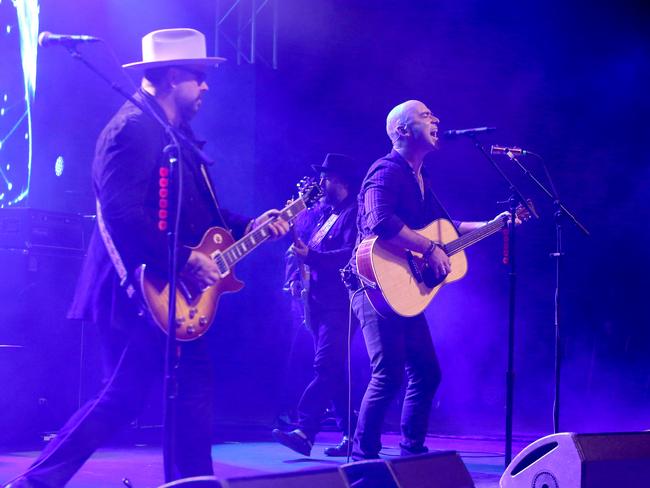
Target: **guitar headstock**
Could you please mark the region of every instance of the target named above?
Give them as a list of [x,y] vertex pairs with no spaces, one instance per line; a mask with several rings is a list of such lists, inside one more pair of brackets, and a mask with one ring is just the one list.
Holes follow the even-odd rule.
[[317,180],[313,177],[305,176],[297,183],[298,193],[300,197],[305,203],[306,207],[310,207],[316,203],[321,198],[323,193],[321,188]]
[[[532,217],[531,213],[526,207],[521,204],[519,204],[516,209],[515,214],[517,219],[523,222],[530,220]],[[536,216],[537,212],[534,205],[533,201],[531,199],[527,199],[526,202],[528,206]]]

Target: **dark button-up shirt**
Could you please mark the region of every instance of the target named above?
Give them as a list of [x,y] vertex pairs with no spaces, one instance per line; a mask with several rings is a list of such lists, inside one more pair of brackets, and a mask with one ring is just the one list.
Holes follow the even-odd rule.
[[[348,306],[348,296],[347,291],[342,283],[339,270],[345,266],[349,260],[356,241],[357,232],[356,225],[357,204],[354,196],[351,196],[335,210],[330,206],[322,207],[321,214],[315,227],[310,234],[308,241],[318,232],[334,211],[339,214],[338,218],[321,241],[314,245],[310,245],[305,264],[309,266],[310,274],[310,300],[321,308],[339,308]],[[295,268],[288,273],[288,281],[300,279],[298,270],[290,260],[289,265]]]
[[[383,239],[389,239],[397,235],[404,225],[414,230],[424,227],[434,220],[445,215],[433,193],[431,180],[425,168],[422,168],[424,187],[424,194],[420,188],[416,175],[409,163],[396,151],[390,153],[374,162],[366,174],[358,198],[359,210],[357,220],[358,236],[357,245],[368,237],[378,236]],[[354,253],[350,262],[352,269],[356,272],[356,261]]]

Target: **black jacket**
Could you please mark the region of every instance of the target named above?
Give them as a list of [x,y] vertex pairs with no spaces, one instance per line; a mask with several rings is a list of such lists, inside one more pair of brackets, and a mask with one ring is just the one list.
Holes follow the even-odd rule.
[[[356,219],[357,215],[357,205],[355,197],[351,195],[338,209],[339,217],[319,244],[309,246],[310,250],[305,261],[310,270],[310,300],[321,308],[347,308],[349,303],[347,291],[341,279],[339,270],[345,266],[350,259],[357,237]],[[332,207],[325,206],[320,209],[321,214],[316,225],[309,235],[309,239],[314,236],[327,220],[333,211]],[[287,263],[288,268],[287,272],[288,282],[300,278],[296,263],[288,258]]]
[[[118,251],[130,275],[141,264],[146,264],[149,270],[165,274],[167,267],[167,234],[158,230],[159,194],[159,168],[165,160],[163,150],[168,143],[168,136],[154,118],[130,102],[126,102],[102,131],[97,142],[92,171],[93,189],[101,205],[104,221]],[[200,167],[204,163],[197,152],[184,143],[182,150],[183,193],[179,236],[178,267],[182,268],[191,253],[188,247],[196,245],[209,227],[217,225],[231,229],[236,237],[241,237],[250,219],[223,210],[219,211]],[[115,307],[126,307],[125,293],[119,286],[117,275],[98,230],[95,226],[68,317],[96,321],[102,318],[115,317]],[[140,90],[133,96],[138,102],[148,104],[164,119],[165,115],[158,103],[149,95]],[[188,139],[195,140],[189,125],[180,129]]]

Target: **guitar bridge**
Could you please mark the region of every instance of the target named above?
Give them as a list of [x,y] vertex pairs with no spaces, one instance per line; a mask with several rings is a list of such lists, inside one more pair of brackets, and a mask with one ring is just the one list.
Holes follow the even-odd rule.
[[423,281],[422,273],[420,271],[416,263],[412,252],[407,250],[406,253],[406,257],[411,273],[417,282],[420,283]]

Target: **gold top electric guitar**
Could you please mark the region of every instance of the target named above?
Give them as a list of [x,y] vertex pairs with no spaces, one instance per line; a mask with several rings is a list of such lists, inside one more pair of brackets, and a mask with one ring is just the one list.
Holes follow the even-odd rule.
[[[219,270],[220,278],[217,283],[203,290],[198,289],[178,276],[177,280],[176,301],[176,338],[180,341],[190,341],[196,339],[206,333],[213,322],[221,295],[236,292],[243,288],[244,283],[235,276],[234,265],[271,237],[268,220],[236,242],[232,236],[225,228],[213,227],[207,230],[198,246],[191,249],[209,256],[216,264]],[[168,316],[169,282],[146,270],[146,265],[141,265],[136,271],[136,279],[142,300],[145,313],[167,334],[169,326]],[[281,217],[290,223],[303,211],[317,201],[321,195],[321,190],[314,178],[303,178],[299,184],[299,197],[289,202],[280,212]]]

